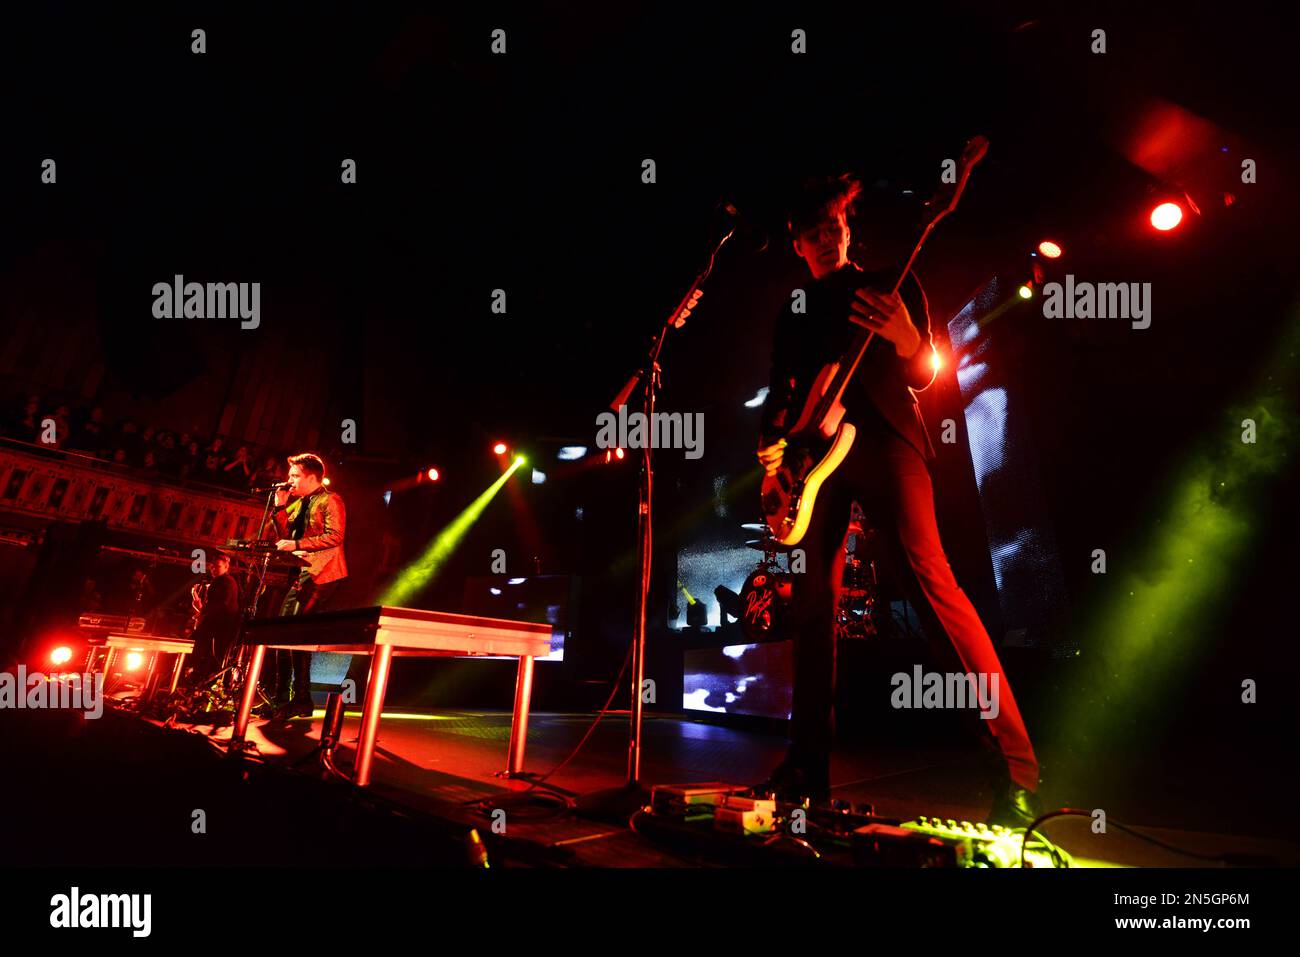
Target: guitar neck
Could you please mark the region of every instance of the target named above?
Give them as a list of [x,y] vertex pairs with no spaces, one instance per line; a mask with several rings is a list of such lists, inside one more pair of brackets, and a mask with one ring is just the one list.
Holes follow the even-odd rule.
[[[835,375],[832,379],[817,406],[813,421],[820,421],[824,419],[833,403],[838,402],[859,365],[875,335],[874,330],[861,329],[844,352]],[[911,267],[929,230],[928,226],[891,290],[891,295],[897,293],[907,272]]]

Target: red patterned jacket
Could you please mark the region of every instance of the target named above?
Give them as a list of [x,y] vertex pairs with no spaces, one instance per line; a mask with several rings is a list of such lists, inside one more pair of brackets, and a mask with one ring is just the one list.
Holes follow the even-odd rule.
[[307,498],[294,499],[284,507],[276,509],[273,515],[277,539],[287,539],[305,500],[309,503],[305,529],[295,551],[311,562],[307,572],[320,585],[346,578],[348,574],[343,547],[347,515],[342,497],[327,487],[322,487]]

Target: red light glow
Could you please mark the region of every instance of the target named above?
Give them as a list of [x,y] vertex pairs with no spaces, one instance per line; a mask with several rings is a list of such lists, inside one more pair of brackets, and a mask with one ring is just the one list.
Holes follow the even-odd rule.
[[1183,216],[1182,208],[1177,204],[1170,201],[1157,206],[1152,210],[1150,218],[1151,223],[1154,228],[1161,231],[1169,231],[1178,226]]
[[1049,240],[1043,240],[1038,247],[1038,251],[1044,258],[1055,259],[1061,256],[1063,251],[1061,245]]

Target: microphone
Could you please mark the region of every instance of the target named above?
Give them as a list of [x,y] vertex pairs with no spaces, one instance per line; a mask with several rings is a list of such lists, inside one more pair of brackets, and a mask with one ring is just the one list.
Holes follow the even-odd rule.
[[280,482],[266,487],[254,488],[249,491],[254,494],[290,488],[290,484],[287,482]]

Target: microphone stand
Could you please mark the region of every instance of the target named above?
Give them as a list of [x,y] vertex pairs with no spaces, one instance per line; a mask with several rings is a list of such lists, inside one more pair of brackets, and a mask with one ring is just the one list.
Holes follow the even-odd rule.
[[[261,597],[263,592],[271,558],[270,552],[264,550],[255,558],[256,566],[250,565],[246,578],[246,594],[240,630],[235,643],[240,649],[235,658],[236,679],[233,683],[234,696],[237,701],[247,678],[248,662],[252,653],[251,648],[243,643],[243,624],[255,619]],[[271,488],[268,493],[255,540],[261,542],[277,489]],[[238,746],[242,748],[246,746],[241,738]],[[262,694],[263,702],[267,701],[266,696]]]
[[[255,618],[261,595],[265,585],[265,578],[269,569],[270,557],[269,552],[263,552],[259,557],[259,567],[256,572],[257,580],[257,588],[251,588],[254,576],[254,569],[250,566],[247,584],[250,588],[245,608],[245,620],[251,620]],[[266,524],[277,489],[271,488],[268,492],[266,502],[255,540],[261,542]]]
[[589,816],[623,822],[635,811],[648,802],[648,792],[640,782],[643,707],[642,688],[644,677],[647,612],[652,562],[652,498],[653,484],[652,441],[656,391],[662,385],[659,357],[669,330],[682,327],[702,294],[700,287],[711,273],[716,255],[735,232],[734,222],[711,252],[707,263],[697,274],[679,303],[670,313],[652,342],[646,366],[633,375],[610,405],[615,412],[626,403],[639,383],[642,387],[647,438],[642,451],[638,503],[638,557],[639,583],[633,635],[630,721],[626,781],[622,787],[592,792],[576,801],[578,809]]

